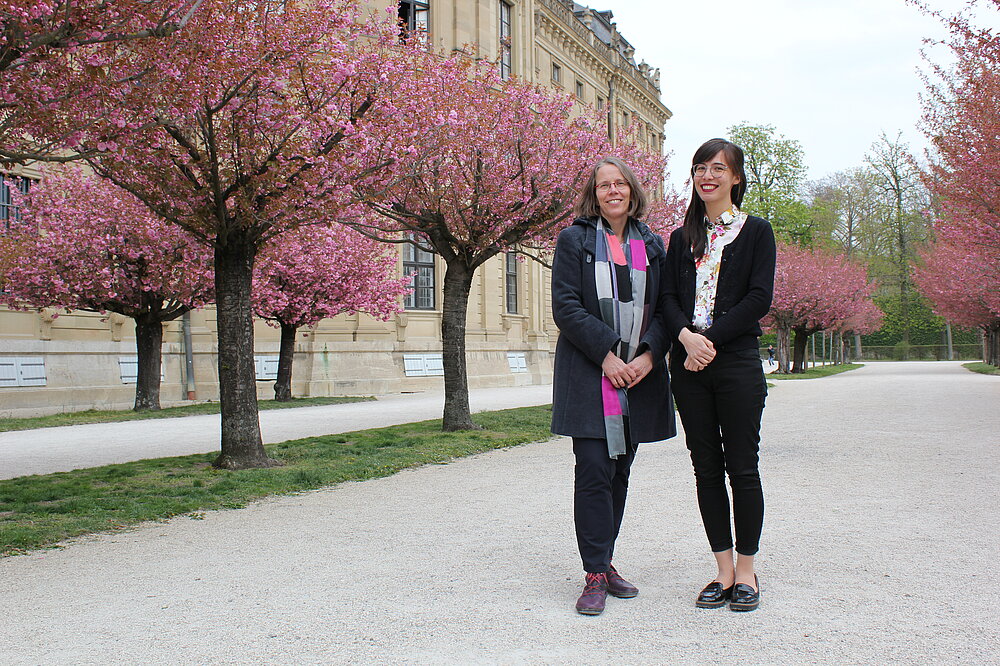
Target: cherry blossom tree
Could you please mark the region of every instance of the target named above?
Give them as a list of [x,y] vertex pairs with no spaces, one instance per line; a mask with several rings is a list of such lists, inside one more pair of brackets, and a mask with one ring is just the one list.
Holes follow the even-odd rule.
[[[167,37],[184,28],[203,0],[8,0],[0,0],[0,161],[19,162],[42,159],[64,161],[77,158],[79,154],[65,151],[66,132],[76,128],[72,124],[45,128],[35,121],[42,109],[74,104],[81,98],[100,94],[98,63],[87,59],[87,45]],[[131,71],[131,77],[142,76],[144,66]]]
[[291,401],[291,381],[296,333],[301,326],[313,326],[322,319],[344,313],[364,312],[384,322],[400,309],[400,297],[407,292],[411,277],[399,277],[396,270],[397,256],[391,247],[368,238],[342,225],[303,227],[283,235],[263,247],[256,263],[252,297],[254,313],[280,329],[281,337],[275,396],[278,401]]
[[[251,295],[253,267],[261,245],[298,225],[332,222],[330,211],[345,211],[353,200],[355,186],[393,162],[400,150],[392,132],[373,133],[370,128],[397,123],[395,101],[417,98],[408,52],[424,53],[417,45],[399,41],[394,11],[368,19],[356,0],[312,0],[303,3],[274,0],[204,0],[184,29],[165,42],[151,40],[90,46],[108,84],[96,104],[80,109],[53,111],[53,125],[59,126],[61,111],[71,118],[83,113],[92,120],[68,139],[77,151],[102,153],[87,160],[98,174],[137,197],[156,215],[184,229],[213,249],[217,310],[222,438],[217,467],[233,469],[274,465],[262,446],[256,400]],[[141,64],[144,76],[130,89],[120,84]]]
[[33,189],[24,211],[23,221],[12,227],[8,239],[18,256],[6,272],[2,296],[4,303],[16,308],[56,308],[117,313],[135,320],[138,367],[134,410],[156,410],[160,408],[162,324],[211,301],[213,289],[212,254],[182,230],[156,218],[139,201],[114,186],[75,170],[52,171]]
[[[929,9],[924,3],[916,2],[928,13],[939,17],[949,29],[950,36],[944,43],[954,57],[954,65],[946,67],[931,63],[932,77],[928,77],[922,125],[932,144],[924,182],[935,198],[934,243],[922,257],[924,264],[914,272],[920,289],[934,304],[936,312],[950,321],[983,327],[987,337],[986,360],[995,365],[1000,359],[1000,327],[995,319],[1000,315],[1000,30],[975,25],[969,14],[946,15]],[[985,13],[1000,12],[1000,0],[969,3],[971,8],[984,8]]]
[[[806,341],[810,335],[821,330],[849,330],[853,317],[856,325],[876,323],[871,296],[875,286],[868,281],[864,268],[842,255],[828,254],[820,250],[812,250],[789,244],[779,244],[772,306],[762,324],[774,328],[777,334],[777,348],[778,372],[804,372]],[[790,333],[795,331],[794,366],[789,367]]]
[[871,300],[865,300],[857,304],[852,314],[834,325],[831,331],[835,334],[837,343],[836,352],[836,363],[847,363],[849,356],[847,350],[849,345],[848,340],[850,336],[854,336],[856,347],[856,355],[861,356],[860,336],[875,332],[882,327],[885,317],[881,309]]
[[[483,66],[461,53],[424,72],[419,80],[420,96],[412,100],[413,108],[400,115],[399,125],[389,130],[414,158],[399,162],[391,188],[365,198],[371,208],[383,216],[382,222],[357,221],[350,224],[370,237],[389,242],[408,242],[425,251],[437,253],[445,262],[441,327],[445,392],[443,424],[444,430],[476,429],[470,415],[465,347],[468,299],[476,269],[503,251],[529,251],[550,247],[559,229],[569,221],[572,206],[590,166],[610,149],[605,128],[585,118],[569,118],[572,99],[512,78],[502,81],[496,68]],[[660,186],[664,177],[664,162],[661,156],[650,156],[641,164],[630,158],[649,185]]]
[[924,249],[914,270],[913,279],[918,289],[933,305],[934,312],[951,323],[982,330],[986,340],[984,360],[991,365],[1000,366],[1000,309],[997,304],[997,285],[983,276],[990,269],[982,264],[982,257],[969,251],[967,246],[954,244],[945,240],[938,240]]

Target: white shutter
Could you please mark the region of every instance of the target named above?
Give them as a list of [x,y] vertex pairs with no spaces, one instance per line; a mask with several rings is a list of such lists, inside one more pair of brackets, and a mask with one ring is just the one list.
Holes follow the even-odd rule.
[[508,352],[507,355],[510,371],[513,373],[527,373],[526,356],[524,352]]
[[22,386],[46,386],[46,375],[43,357],[22,357],[17,359],[18,364],[19,384]]
[[441,354],[425,354],[425,367],[427,376],[444,376],[443,365],[443,359]]
[[427,353],[423,354],[404,354],[403,359],[405,376],[443,376],[443,362],[441,353]]
[[404,366],[404,371],[406,376],[426,376],[423,355],[417,354],[404,354],[403,358]]
[[14,387],[19,385],[18,374],[16,359],[12,357],[0,357],[0,387]]
[[[122,383],[127,384],[133,384],[137,383],[138,364],[138,356],[123,356],[119,358],[120,375]],[[161,360],[161,374],[160,378],[161,382],[165,381],[165,366]]]
[[277,379],[277,372],[279,356],[268,356],[258,355],[254,357],[256,380],[273,380]]
[[119,357],[118,361],[119,363],[121,382],[124,384],[133,384],[137,382],[138,356],[132,356],[130,357]]

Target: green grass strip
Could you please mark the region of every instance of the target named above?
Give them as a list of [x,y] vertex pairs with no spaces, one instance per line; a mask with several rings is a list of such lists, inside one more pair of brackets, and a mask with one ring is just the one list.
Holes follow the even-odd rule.
[[863,364],[852,363],[848,364],[842,364],[811,367],[801,373],[789,374],[783,374],[775,372],[767,375],[768,380],[811,379],[825,377],[857,369],[863,367]]
[[972,362],[968,363],[964,363],[962,367],[966,368],[971,371],[982,374],[993,375],[1000,374],[1000,368],[983,362]]
[[[218,402],[205,402],[150,411],[117,410],[113,411],[91,410],[36,417],[20,418],[0,418],[0,432],[63,426],[180,417],[219,413],[220,407]],[[258,401],[258,410],[282,409],[370,401],[375,397],[357,396],[359,397],[330,397],[296,398],[286,402],[271,400]]]
[[456,458],[494,449],[550,439],[551,407],[547,405],[474,414],[474,421],[485,429],[478,431],[442,432],[440,419],[429,421],[284,442],[266,446],[270,455],[284,463],[283,467],[225,472],[210,467],[216,453],[154,459],[0,481],[0,556],[22,553],[84,534],[119,530],[147,521],[155,521],[186,514],[196,518],[201,511],[242,507],[259,498],[314,489],[345,482],[389,476],[403,469],[431,463],[444,463]]

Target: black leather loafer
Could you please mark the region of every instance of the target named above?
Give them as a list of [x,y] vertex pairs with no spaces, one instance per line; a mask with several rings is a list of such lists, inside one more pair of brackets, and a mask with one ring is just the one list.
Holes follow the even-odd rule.
[[696,606],[700,608],[717,608],[725,605],[727,601],[731,598],[733,591],[733,586],[724,589],[719,581],[713,581],[704,588],[699,594],[696,601]]
[[730,609],[733,611],[753,611],[759,606],[760,600],[759,582],[755,574],[755,582],[758,590],[754,590],[752,586],[742,583],[735,584],[732,594],[732,598],[730,602]]

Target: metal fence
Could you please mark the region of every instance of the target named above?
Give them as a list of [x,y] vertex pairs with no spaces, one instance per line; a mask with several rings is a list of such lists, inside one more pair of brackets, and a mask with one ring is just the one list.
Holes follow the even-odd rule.
[[[906,345],[898,344],[894,346],[863,346],[861,360],[948,360],[948,349],[946,345]],[[983,346],[977,342],[970,344],[952,344],[953,360],[983,360]],[[853,354],[853,347],[849,353]]]
[[[908,360],[912,361],[931,360],[948,360],[948,349],[946,345],[924,345],[862,346],[861,358],[856,357],[853,341],[847,347],[848,362],[867,361]],[[808,344],[806,350],[806,367],[834,364],[833,353],[828,344],[823,346]],[[952,344],[952,360],[974,361],[983,359],[983,346],[979,343]],[[761,347],[760,354],[762,359],[768,359],[767,347]]]

